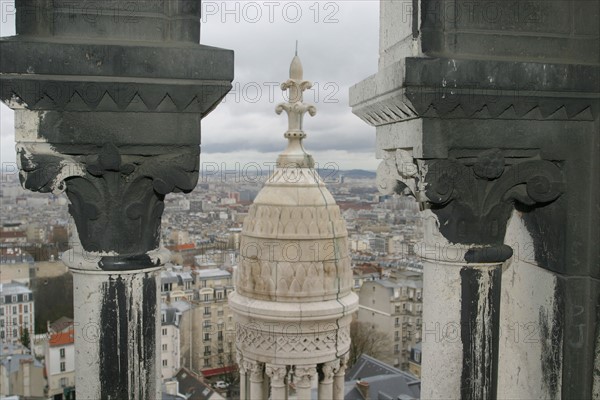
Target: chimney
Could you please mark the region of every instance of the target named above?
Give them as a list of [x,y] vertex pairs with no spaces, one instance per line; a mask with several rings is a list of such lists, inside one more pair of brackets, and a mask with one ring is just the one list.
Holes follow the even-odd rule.
[[364,400],[369,400],[369,383],[365,381],[363,381],[359,379],[356,383],[356,387]]

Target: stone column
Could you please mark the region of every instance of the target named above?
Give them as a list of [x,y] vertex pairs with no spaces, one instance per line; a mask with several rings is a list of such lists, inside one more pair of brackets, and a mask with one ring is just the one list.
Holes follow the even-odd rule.
[[294,370],[294,374],[296,387],[297,399],[300,400],[311,400],[311,394],[312,378],[316,375],[317,371],[315,366],[296,366]]
[[155,399],[160,397],[160,366],[156,359],[160,344],[157,333],[160,323],[159,269],[169,256],[160,246],[161,219],[166,195],[173,192],[189,192],[195,188],[199,171],[200,122],[228,92],[233,75],[233,52],[199,45],[200,5],[197,1],[137,2],[123,10],[123,2],[89,0],[83,8],[74,3],[68,9],[69,18],[64,18],[66,10],[61,2],[41,1],[16,1],[17,36],[0,39],[0,99],[15,110],[16,139],[21,182],[26,189],[38,192],[65,192],[70,202],[69,210],[77,229],[72,250],[62,257],[74,275],[74,294],[77,397],[83,399]]
[[318,399],[333,399],[333,389],[334,371],[338,369],[340,364],[339,360],[337,360],[332,362],[328,362],[320,365],[319,372]]
[[[533,15],[553,16],[557,20],[537,18],[535,35],[526,34],[516,14],[492,21],[480,14],[474,18],[481,22],[474,31],[470,0],[451,1],[456,7],[443,7],[443,0],[423,0],[409,10],[400,1],[381,0],[381,30],[379,72],[351,88],[350,101],[354,113],[376,129],[376,158],[384,159],[378,171],[378,186],[387,193],[411,193],[436,216],[444,243],[462,244],[464,256],[472,247],[498,249],[508,244],[515,254],[503,268],[501,301],[498,398],[593,398],[593,385],[600,380],[594,370],[600,324],[597,308],[600,291],[599,279],[600,197],[600,160],[597,156],[600,145],[600,72],[598,40],[598,2],[579,1],[573,18],[560,18],[572,13],[573,1],[557,0],[531,9]],[[425,281],[434,282],[440,275],[449,278],[458,290],[462,278],[459,272],[475,275],[496,274],[498,259],[487,260],[494,272],[471,266],[488,262],[431,257],[425,259]],[[429,388],[446,384],[446,375],[465,376],[461,388],[486,385],[485,381],[472,382],[470,357],[448,357],[448,361],[423,369],[424,399]],[[447,294],[446,307],[458,307],[464,298],[462,289]],[[462,396],[456,382],[453,389],[441,394],[448,399]],[[493,36],[495,47],[482,46],[481,33]],[[477,370],[488,370],[487,358],[477,357]],[[488,292],[475,289],[470,294],[495,296],[495,288]],[[427,315],[435,304],[425,304],[424,318],[436,323]],[[430,292],[424,291],[425,303],[435,301]],[[590,36],[568,34],[578,30],[594,33]],[[426,366],[428,357],[424,340],[423,359]],[[439,351],[432,352],[437,360],[445,356]],[[424,326],[434,336],[437,328]],[[427,277],[428,271],[443,273]]]
[[250,393],[249,400],[266,400],[266,396],[264,392],[264,363],[257,362],[253,361],[249,361],[247,365],[249,373],[250,381]]
[[240,376],[239,380],[240,382],[240,399],[244,400],[247,399],[248,393],[247,387],[248,383],[247,375],[246,362],[242,358],[239,353],[236,355],[237,360],[238,368]]
[[333,387],[333,391],[332,398],[335,400],[343,400],[344,396],[344,387],[346,367],[348,362],[349,354],[346,354],[339,359],[339,365],[334,370]]
[[[499,323],[502,263],[513,254],[509,246],[470,248],[464,246],[445,244],[441,235],[431,235],[431,229],[426,229],[426,244],[419,249],[424,264],[424,281],[423,292],[430,294],[423,297],[423,336],[422,340],[423,354],[435,354],[435,357],[423,357],[422,368],[422,390],[423,398],[434,399],[456,398],[469,399],[495,399],[497,390]],[[457,359],[462,360],[462,364],[455,363]]]
[[266,374],[270,379],[271,396],[269,397],[273,400],[287,400],[287,384],[286,379],[287,371],[287,367],[283,365],[278,365],[266,364]]

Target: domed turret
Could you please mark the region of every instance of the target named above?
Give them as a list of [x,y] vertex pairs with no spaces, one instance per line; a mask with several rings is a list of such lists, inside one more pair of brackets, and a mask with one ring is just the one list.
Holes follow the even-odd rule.
[[352,279],[347,242],[347,231],[338,206],[315,169],[313,158],[305,150],[302,143],[306,136],[302,128],[303,115],[307,112],[314,117],[317,108],[303,103],[302,92],[312,86],[311,82],[302,80],[302,66],[299,58],[296,54],[290,68],[290,79],[282,84],[282,90],[289,89],[289,102],[277,106],[276,113],[287,111],[290,126],[284,136],[288,139],[288,147],[278,156],[276,169],[257,196],[245,220],[241,236],[241,258],[236,280],[236,290],[229,299],[236,323],[236,340],[241,376],[241,398],[265,399],[270,395],[264,389],[266,381],[270,383],[271,398],[283,398],[291,380],[295,383],[298,399],[310,398],[311,382],[319,377],[319,398],[326,399],[337,398],[341,392],[334,394],[334,374],[343,392],[343,372],[350,343],[349,327],[352,313],[357,309],[357,296],[351,291]]

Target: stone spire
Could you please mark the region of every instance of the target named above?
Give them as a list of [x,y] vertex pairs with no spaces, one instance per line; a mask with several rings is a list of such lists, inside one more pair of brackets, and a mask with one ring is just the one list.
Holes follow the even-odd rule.
[[282,154],[277,158],[277,167],[296,166],[306,168],[311,168],[315,165],[312,156],[307,153],[302,144],[302,140],[307,137],[303,129],[303,118],[306,111],[312,116],[316,115],[316,106],[303,103],[303,92],[312,87],[312,82],[303,79],[303,67],[296,50],[296,54],[292,60],[290,67],[290,78],[285,82],[281,84],[282,90],[288,90],[288,94],[289,98],[287,103],[282,103],[277,106],[275,112],[279,114],[286,110],[288,117],[288,129],[284,135],[288,140],[288,146]]
[[303,104],[302,92],[311,86],[310,81],[304,81],[302,65],[297,54],[291,63],[289,80],[282,84],[282,90],[289,89],[289,102],[279,105],[276,112],[286,111],[289,117],[289,126],[285,136],[288,140],[288,146],[278,158],[276,169],[256,198],[244,222],[241,238],[241,253],[239,269],[236,275],[236,291],[228,297],[236,325],[236,345],[240,370],[240,398],[245,399],[287,399],[290,382],[295,384],[297,400],[310,399],[312,385],[318,381],[319,399],[342,399],[345,364],[350,345],[349,328],[352,314],[357,310],[357,296],[351,291],[352,281],[347,241],[347,231],[339,209],[330,193],[314,168],[314,161],[303,148],[302,141],[306,136],[302,128],[302,117],[307,111],[314,116],[316,112],[315,106]]

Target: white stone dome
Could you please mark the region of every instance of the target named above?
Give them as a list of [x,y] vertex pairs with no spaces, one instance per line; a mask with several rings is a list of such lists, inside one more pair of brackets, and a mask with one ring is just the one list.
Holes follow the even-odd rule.
[[352,314],[358,307],[358,298],[352,291],[352,276],[347,240],[347,231],[338,206],[315,169],[312,157],[305,150],[301,141],[307,136],[302,129],[302,115],[307,112],[314,116],[317,109],[302,102],[302,92],[311,86],[310,82],[302,80],[302,67],[299,59],[296,55],[290,69],[290,79],[282,85],[282,89],[290,89],[290,102],[277,107],[276,112],[287,111],[289,124],[285,137],[289,140],[287,148],[278,158],[277,167],[257,196],[245,219],[241,235],[240,262],[236,276],[236,291],[229,296],[229,304],[234,314],[236,325],[236,346],[241,359],[253,362],[291,366],[320,365],[338,360],[350,350],[349,326]]

